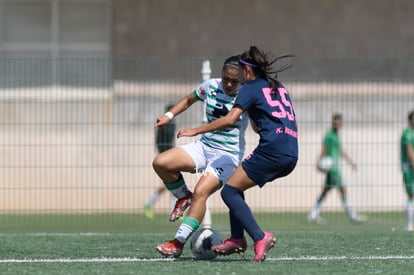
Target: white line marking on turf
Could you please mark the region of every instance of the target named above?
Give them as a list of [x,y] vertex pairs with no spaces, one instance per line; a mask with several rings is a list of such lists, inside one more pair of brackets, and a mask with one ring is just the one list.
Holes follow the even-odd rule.
[[394,255],[390,255],[388,256],[324,256],[317,256],[295,257],[288,257],[272,258],[268,258],[265,260],[278,261],[319,261],[340,260],[409,260],[414,259],[414,256]]
[[[73,259],[67,258],[45,259],[0,259],[0,264],[3,263],[100,263],[123,262],[159,262],[180,261],[179,259],[169,258],[126,258],[85,258]],[[414,260],[414,256],[394,255],[387,256],[321,256],[295,257],[266,258],[266,261],[317,261],[360,260]]]
[[0,263],[97,263],[101,262],[103,263],[110,262],[108,263],[115,262],[152,262],[171,261],[176,260],[172,258],[151,258],[153,259],[147,258],[82,258],[78,259],[62,258],[58,258],[56,259],[0,259]]
[[0,233],[0,236],[23,236],[21,235],[28,236],[109,236],[112,234],[110,233],[103,233],[89,232],[69,233],[62,233],[54,232],[46,233],[41,232],[37,233],[14,233],[16,234],[10,233],[5,233],[7,234]]

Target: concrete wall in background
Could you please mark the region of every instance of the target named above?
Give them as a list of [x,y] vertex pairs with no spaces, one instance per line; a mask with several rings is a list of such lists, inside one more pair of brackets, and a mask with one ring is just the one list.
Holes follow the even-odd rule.
[[346,1],[338,0],[262,0],[258,1],[242,0],[234,1],[212,0],[208,1],[194,0],[118,0],[113,2],[113,44],[113,56],[118,57],[143,56],[161,56],[165,57],[188,56],[204,57],[225,56],[246,50],[251,45],[257,45],[268,51],[280,54],[292,53],[298,56],[353,56],[357,57],[376,56],[412,56],[414,52],[413,44],[414,40],[414,0],[350,0]]

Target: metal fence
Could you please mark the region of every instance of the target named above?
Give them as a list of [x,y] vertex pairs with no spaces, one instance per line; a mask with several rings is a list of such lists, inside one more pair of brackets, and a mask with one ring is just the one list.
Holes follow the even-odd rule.
[[[163,113],[165,106],[192,92],[201,81],[201,65],[204,58],[136,58],[132,59],[68,59],[64,60],[34,59],[0,59],[0,212],[104,212],[108,211],[131,212],[142,212],[145,201],[162,184],[153,171],[151,163],[156,154],[153,124],[157,116]],[[299,128],[300,160],[292,175],[268,184],[265,191],[253,190],[247,194],[252,207],[259,210],[284,212],[295,211],[308,211],[314,204],[323,184],[323,176],[315,167],[324,134],[329,127],[332,113],[341,112],[344,118],[342,138],[344,148],[359,166],[356,172],[344,165],[343,176],[348,189],[350,203],[356,208],[365,211],[387,211],[404,209],[406,201],[399,164],[399,140],[401,132],[407,124],[407,113],[414,108],[414,85],[411,80],[414,70],[414,60],[397,58],[295,58],[291,69],[278,75],[291,94],[297,116]],[[176,118],[178,127],[199,125],[203,119],[201,102]],[[339,196],[334,193],[329,195],[323,207],[335,211],[342,208]],[[211,197],[210,207],[214,211],[227,211],[218,194]],[[212,77],[219,77],[223,58],[211,58]],[[169,195],[164,195],[155,206],[155,211],[166,212],[169,208]],[[247,154],[257,144],[257,135],[247,130]],[[197,177],[186,173],[185,177],[191,189],[195,185]],[[195,139],[187,138],[177,140],[177,144],[187,143]]]

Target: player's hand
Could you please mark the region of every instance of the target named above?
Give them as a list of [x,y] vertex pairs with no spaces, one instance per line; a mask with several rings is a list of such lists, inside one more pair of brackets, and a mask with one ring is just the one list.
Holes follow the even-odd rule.
[[155,125],[154,124],[154,128],[159,128],[164,126],[169,123],[170,119],[166,116],[164,115],[162,116],[157,118],[157,121]]
[[194,136],[198,134],[196,130],[194,129],[196,128],[182,128],[184,129],[179,129],[178,133],[177,134],[177,138],[184,137],[190,137]]

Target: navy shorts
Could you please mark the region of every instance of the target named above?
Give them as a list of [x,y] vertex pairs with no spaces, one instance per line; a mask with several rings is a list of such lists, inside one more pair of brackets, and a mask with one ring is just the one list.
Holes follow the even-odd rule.
[[286,176],[291,173],[294,169],[297,163],[298,159],[292,156],[278,155],[270,157],[263,154],[255,150],[252,154],[250,154],[247,158],[243,160],[241,164],[247,174],[259,187],[263,187],[266,183],[282,177]]

